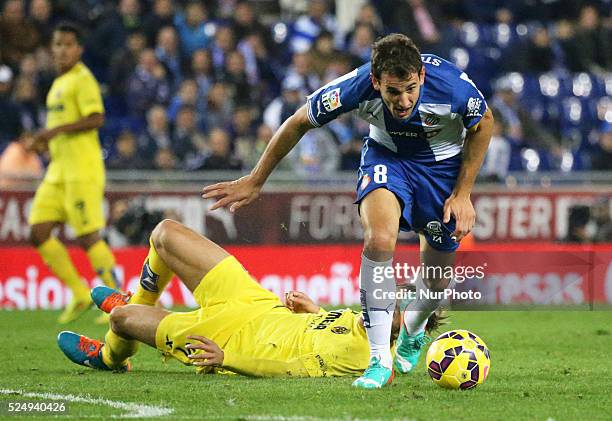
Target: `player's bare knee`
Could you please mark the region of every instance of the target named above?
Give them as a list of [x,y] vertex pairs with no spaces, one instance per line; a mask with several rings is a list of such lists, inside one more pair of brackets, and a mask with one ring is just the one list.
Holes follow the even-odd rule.
[[372,258],[376,258],[376,256],[387,255],[390,253],[392,255],[395,249],[397,237],[397,233],[386,230],[366,230],[364,237],[364,251],[366,254],[373,255]]
[[119,334],[126,333],[129,316],[130,311],[129,306],[114,307],[110,313],[110,327],[113,332]]
[[156,250],[159,251],[164,248],[164,244],[169,236],[175,231],[180,224],[174,220],[168,219],[164,219],[156,225],[151,235],[151,240]]

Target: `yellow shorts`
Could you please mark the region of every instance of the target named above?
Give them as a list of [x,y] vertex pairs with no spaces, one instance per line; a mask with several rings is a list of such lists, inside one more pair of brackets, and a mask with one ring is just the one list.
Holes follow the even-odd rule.
[[74,230],[77,236],[88,234],[102,229],[105,225],[102,202],[104,195],[104,186],[100,184],[80,182],[56,183],[42,181],[35,194],[28,221],[30,225],[47,222],[67,222]]
[[234,256],[228,256],[214,267],[210,272],[206,274],[194,292],[194,298],[200,306],[199,310],[184,313],[178,312],[172,313],[164,318],[160,323],[156,332],[156,347],[166,356],[171,356],[186,364],[191,364],[185,345],[191,341],[185,338],[190,335],[198,335],[206,337],[214,341],[222,348],[226,345],[231,335],[237,332],[250,321],[264,313],[284,306],[278,297],[258,284],[243,267]]

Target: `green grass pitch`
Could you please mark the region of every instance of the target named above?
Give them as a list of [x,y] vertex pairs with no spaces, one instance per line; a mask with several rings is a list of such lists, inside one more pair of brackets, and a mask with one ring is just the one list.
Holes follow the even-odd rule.
[[[100,372],[74,365],[61,354],[55,343],[56,334],[63,329],[55,323],[58,312],[45,311],[25,312],[0,311],[2,338],[0,342],[0,387],[1,419],[16,419],[6,413],[7,401],[24,400],[23,396],[7,395],[7,390],[79,396],[89,401],[70,402],[68,414],[54,417],[60,419],[104,419],[129,415],[132,411],[117,407],[117,402],[163,407],[173,411],[164,419],[257,420],[298,421],[376,419],[435,420],[610,420],[612,377],[612,311],[554,311],[452,312],[450,322],[442,329],[462,328],[474,331],[484,339],[491,350],[492,368],[486,383],[471,391],[450,391],[439,388],[430,381],[422,361],[414,374],[397,377],[392,386],[376,391],[364,391],[351,388],[352,378],[294,379],[257,379],[234,376],[196,375],[192,369],[173,361],[163,364],[157,352],[143,345],[133,360],[134,371],[126,374]],[[92,325],[96,313],[92,310],[85,317],[65,328],[99,338],[103,336],[104,328]],[[41,398],[37,395],[26,400],[33,401]],[[49,414],[37,418],[49,420]]]

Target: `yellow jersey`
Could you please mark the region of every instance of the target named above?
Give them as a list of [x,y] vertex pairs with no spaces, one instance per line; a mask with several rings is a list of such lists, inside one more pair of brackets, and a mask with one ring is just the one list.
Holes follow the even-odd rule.
[[[45,181],[55,183],[84,181],[104,184],[104,169],[103,158],[97,130],[93,130],[59,134],[49,141],[49,146],[51,161],[45,177]],[[63,125],[73,123],[94,113],[104,113],[104,108],[98,83],[91,72],[83,63],[79,62],[73,68],[55,79],[47,96],[47,118],[46,127],[50,129]]]
[[361,321],[360,314],[348,309],[327,312],[322,310],[317,314],[295,314],[284,308],[277,308],[255,318],[230,337],[224,348],[223,369],[243,375],[260,376],[322,377],[331,376],[341,376],[361,374],[368,366],[370,352],[366,333]]

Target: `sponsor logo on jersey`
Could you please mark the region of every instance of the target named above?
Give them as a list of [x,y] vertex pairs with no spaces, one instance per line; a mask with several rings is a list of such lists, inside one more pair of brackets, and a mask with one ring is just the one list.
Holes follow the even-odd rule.
[[321,101],[325,109],[330,112],[342,106],[340,98],[340,88],[337,88],[325,93],[321,96]]
[[415,132],[393,131],[389,131],[388,133],[393,136],[398,136],[415,138],[420,137],[420,133]]
[[470,97],[467,104],[467,112],[466,117],[477,117],[482,116],[481,111],[482,99],[474,97]]

